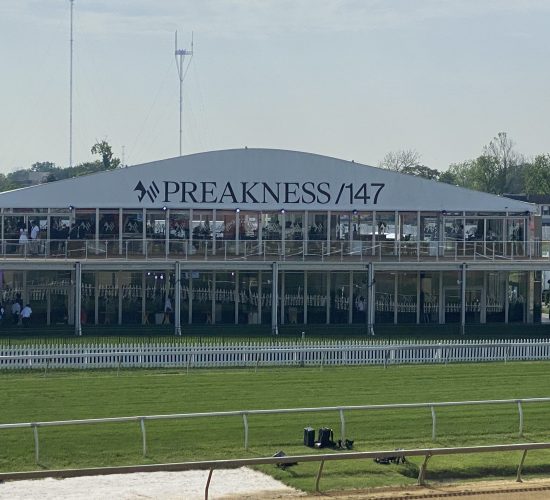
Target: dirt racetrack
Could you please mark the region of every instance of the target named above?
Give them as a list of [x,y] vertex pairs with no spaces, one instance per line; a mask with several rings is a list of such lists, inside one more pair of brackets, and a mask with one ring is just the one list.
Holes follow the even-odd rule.
[[[333,492],[322,492],[318,494],[307,494],[290,488],[269,476],[244,467],[236,470],[214,470],[210,487],[209,499],[254,500],[306,498],[320,498],[344,500],[375,499],[385,500],[392,499],[419,499],[461,497],[469,499],[498,500],[519,500],[550,499],[550,479],[539,479],[518,483],[514,481],[500,481],[465,483],[422,487],[394,488],[383,488],[359,491]],[[106,499],[139,500],[157,499],[162,500],[173,500],[180,499],[191,500],[203,498],[208,471],[188,471],[186,472],[163,472],[124,474],[56,479],[29,480],[0,483],[0,499],[27,500],[39,498],[46,500],[60,499],[83,500],[102,500]]]

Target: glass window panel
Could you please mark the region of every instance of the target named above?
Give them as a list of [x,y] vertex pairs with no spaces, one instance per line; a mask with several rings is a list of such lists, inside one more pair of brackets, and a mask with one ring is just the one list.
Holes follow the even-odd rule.
[[262,240],[282,240],[282,214],[279,212],[268,212],[261,214],[262,234]]
[[304,324],[304,272],[285,272],[284,275],[285,288],[284,299],[285,324]]
[[99,240],[111,240],[119,238],[119,214],[118,210],[108,210],[100,209],[99,216]]

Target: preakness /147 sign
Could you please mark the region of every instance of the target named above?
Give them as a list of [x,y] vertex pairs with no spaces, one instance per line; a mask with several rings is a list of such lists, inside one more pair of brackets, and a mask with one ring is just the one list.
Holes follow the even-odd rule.
[[338,183],[305,181],[307,182],[267,182],[255,181],[227,182],[205,181],[200,182],[184,181],[152,181],[147,184],[140,180],[133,190],[137,192],[137,198],[140,203],[144,201],[168,203],[209,204],[237,204],[242,205],[287,204],[376,205],[385,183]]

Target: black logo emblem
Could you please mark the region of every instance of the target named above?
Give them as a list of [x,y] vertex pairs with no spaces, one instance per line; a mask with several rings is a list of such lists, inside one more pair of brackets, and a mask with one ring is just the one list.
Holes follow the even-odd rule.
[[138,199],[140,203],[147,194],[153,203],[159,195],[160,191],[157,185],[153,180],[150,185],[148,189],[146,189],[140,180],[134,189],[134,191],[139,191]]

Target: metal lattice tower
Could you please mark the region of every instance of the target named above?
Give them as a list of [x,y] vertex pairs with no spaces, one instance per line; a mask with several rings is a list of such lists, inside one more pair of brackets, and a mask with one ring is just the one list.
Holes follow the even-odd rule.
[[177,36],[177,30],[175,33],[175,54],[176,64],[178,72],[179,82],[179,156],[183,155],[182,154],[182,118],[183,100],[182,89],[186,71],[184,71],[184,62],[185,56],[193,56],[193,34],[191,40],[191,50],[183,49],[178,49]]

